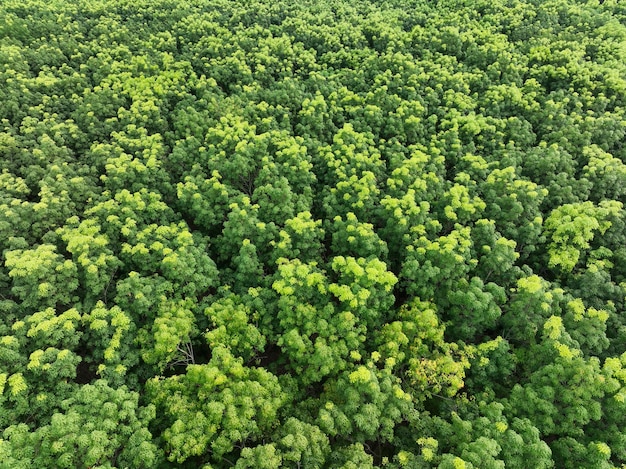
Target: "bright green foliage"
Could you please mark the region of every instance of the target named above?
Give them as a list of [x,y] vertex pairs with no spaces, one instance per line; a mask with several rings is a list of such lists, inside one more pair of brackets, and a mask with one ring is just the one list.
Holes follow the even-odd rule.
[[22,372],[12,372],[16,365],[22,365],[18,362],[2,367],[9,372],[2,373],[6,381],[7,385],[1,398],[2,404],[2,426],[26,421],[37,425],[48,420],[48,413],[58,407],[60,401],[65,398],[74,387],[72,381],[76,376],[77,365],[82,361],[77,354],[67,349],[60,349],[53,347],[48,347],[44,349],[37,349],[29,354]]
[[[538,183],[546,189],[546,204],[552,207],[568,203],[578,202],[581,198],[578,194],[582,195],[589,192],[589,181],[583,178],[577,179],[573,176],[577,164],[573,156],[558,143],[553,143],[549,145],[545,141],[541,141],[538,146],[531,149],[523,158],[521,162],[522,170],[522,175]],[[551,106],[551,102],[545,106]]]
[[592,442],[586,445],[581,444],[572,438],[563,438],[554,443],[556,460],[558,457],[559,467],[569,467],[581,465],[581,466],[596,469],[611,469],[615,467],[610,460],[611,454],[611,450],[609,446],[602,442]]
[[[248,197],[244,196],[237,202],[233,202],[229,207],[230,211],[227,216],[222,233],[217,240],[220,246],[219,253],[219,259],[226,261],[231,260],[238,256],[245,239],[256,247],[265,247],[275,238],[276,226],[273,222],[269,223],[262,222],[259,218],[259,212],[260,206],[257,204],[252,204]],[[265,260],[264,251],[256,252],[262,255],[261,259]]]
[[[88,198],[93,197],[92,186],[92,181],[87,177],[89,170],[82,168],[77,171],[66,162],[55,160],[53,155],[57,152],[57,148],[53,141],[44,133],[41,137],[41,148],[36,148],[32,151],[39,156],[46,169],[39,175],[41,179],[35,182],[39,185],[38,200],[30,206],[32,212],[26,216],[31,222],[30,231],[36,238],[45,235],[48,231],[53,230],[64,223],[67,218],[82,211]],[[43,161],[47,162],[53,159],[53,163],[45,167]],[[58,159],[64,159],[68,158],[64,155]]]
[[404,256],[403,249],[423,233],[430,209],[430,202],[434,201],[443,190],[440,173],[442,169],[444,159],[437,151],[432,151],[432,155],[415,148],[408,158],[400,160],[396,167],[390,169],[385,196],[380,200],[381,210],[380,217],[384,225],[383,231],[384,239],[388,239],[388,247],[397,255]]
[[193,336],[195,327],[193,314],[189,307],[189,301],[169,301],[163,298],[157,309],[156,317],[150,329],[145,328],[138,331],[137,340],[140,347],[142,359],[149,364],[154,365],[161,372],[168,364],[188,364],[195,363],[193,351],[190,343]]
[[517,363],[517,358],[512,352],[513,347],[509,341],[499,336],[488,342],[484,342],[476,346],[474,354],[469,357],[469,368],[466,373],[465,386],[468,395],[479,394],[485,396],[489,396],[506,394],[512,375]]
[[394,285],[398,282],[396,276],[387,270],[386,264],[377,259],[367,260],[360,258],[337,256],[332,261],[331,266],[337,277],[336,282],[328,285],[328,292],[338,300],[342,309],[354,313],[360,321],[364,323],[370,328],[374,328],[378,326],[388,310],[393,304],[395,299],[392,293]]
[[62,256],[58,254],[55,245],[43,244],[33,249],[24,250],[22,249],[6,251],[6,266],[13,281],[11,292],[20,299],[22,308],[26,311],[39,307],[53,307],[58,304],[65,305],[70,305],[78,299],[74,294],[78,286],[76,265],[70,260],[63,260]]
[[140,273],[157,272],[161,273],[165,279],[169,280],[180,295],[195,295],[205,292],[214,282],[217,274],[214,263],[206,254],[202,241],[192,235],[187,229],[186,224],[182,222],[178,224],[163,225],[151,224],[139,231],[127,233],[127,242],[123,242],[121,246],[120,259],[127,267]]
[[594,238],[596,232],[603,234],[612,226],[611,218],[619,216],[623,206],[619,201],[603,201],[597,206],[588,201],[583,203],[563,205],[551,212],[545,223],[545,228],[550,235],[551,241],[548,252],[550,256],[549,263],[553,268],[559,266],[566,271],[571,271],[577,264],[583,252],[590,247],[590,243]]
[[277,436],[278,442],[278,446],[282,451],[282,459],[283,463],[286,467],[303,466],[301,467],[322,468],[330,453],[329,437],[316,426],[304,423],[293,417],[287,420],[280,428]]
[[623,413],[626,403],[626,397],[624,394],[624,384],[626,381],[626,369],[624,365],[626,362],[626,353],[618,357],[607,358],[603,365],[603,373],[607,380],[607,394],[602,403],[603,416],[598,425],[589,429],[588,434],[589,439],[593,441],[601,441],[608,445],[614,458],[618,460],[624,460],[625,456],[625,448],[624,444],[625,440]]
[[365,468],[614,468],[626,466],[626,315],[626,146],[626,9],[621,1],[505,0],[332,0],[293,2],[282,0],[4,0],[0,2],[0,450],[0,467]]
[[528,417],[539,430],[542,436],[553,435],[559,437],[576,437],[582,434],[582,426],[601,418],[601,409],[600,400],[607,390],[606,380],[602,375],[599,361],[596,357],[585,358],[563,326],[561,318],[552,315],[544,324],[541,343],[531,348],[522,363],[523,367],[533,372],[528,382],[522,385],[515,384],[508,402],[513,414]]
[[439,295],[445,295],[446,290],[450,288],[468,273],[470,269],[476,265],[477,261],[471,258],[471,228],[458,225],[451,233],[440,237],[433,241],[429,240],[426,236],[422,236],[407,248],[407,260],[404,265],[402,274],[408,283],[406,290],[424,300],[430,300]]
[[434,306],[426,302],[415,301],[412,305],[404,305],[399,312],[396,321],[384,325],[377,340],[379,344],[377,353],[387,366],[399,369],[407,390],[411,388],[414,399],[422,400],[434,394],[442,393],[448,396],[454,396],[458,390],[462,388],[466,369],[469,364],[467,360],[467,352],[454,343],[447,343],[444,339],[444,327],[439,323]]
[[360,223],[357,218],[353,213],[347,213],[345,222],[340,216],[335,217],[332,229],[333,233],[333,241],[331,247],[332,251],[337,254],[344,253],[367,259],[371,257],[382,260],[386,260],[388,250],[385,242],[380,239],[374,230],[372,224],[366,223]]
[[492,220],[482,219],[477,221],[471,232],[474,248],[479,262],[474,271],[479,277],[485,281],[492,280],[498,283],[502,282],[507,283],[511,281],[511,277],[515,271],[513,267],[516,261],[520,256],[516,249],[517,245],[515,241],[507,239],[499,234],[495,228],[495,222]]
[[92,355],[85,361],[90,361],[93,366],[97,365],[96,370],[97,374],[105,378],[112,383],[123,382],[123,378],[131,366],[136,364],[138,358],[131,351],[133,343],[135,326],[128,315],[117,306],[108,309],[102,302],[98,302],[90,312],[83,315],[81,319],[85,327],[84,338],[92,349]]
[[596,356],[601,355],[605,348],[609,345],[609,341],[606,336],[606,322],[609,316],[609,312],[602,310],[597,310],[594,308],[585,308],[583,301],[578,298],[567,303],[566,309],[563,315],[563,324],[570,334],[573,340],[577,342],[578,346],[586,356]]
[[498,403],[475,402],[465,401],[457,411],[453,411],[444,418],[439,417],[427,418],[427,426],[432,432],[431,438],[421,438],[417,441],[421,447],[421,455],[415,459],[424,461],[435,467],[454,467],[455,461],[461,460],[465,462],[465,467],[512,468],[522,469],[527,467],[546,468],[553,468],[552,454],[546,443],[539,438],[539,432],[531,425],[529,420],[516,418],[508,421],[503,411],[504,407]]
[[52,308],[47,308],[46,310],[35,313],[27,317],[22,321],[14,323],[12,328],[16,333],[25,332],[28,338],[28,345],[32,347],[38,347],[42,348],[50,344],[54,344],[64,348],[72,349],[76,347],[79,342],[81,334],[79,323],[81,319],[81,315],[77,310],[73,308],[63,312],[57,312]]
[[[68,225],[56,231],[67,244],[66,248],[72,255],[73,261],[77,265],[79,278],[82,287],[89,292],[90,298],[97,298],[106,290],[114,273],[120,266],[120,262],[110,249],[107,237],[101,233],[100,226],[92,219],[85,220],[78,224],[78,219],[68,220]],[[69,227],[71,222],[76,222],[77,226]]]
[[[327,434],[331,436],[351,435],[356,440],[362,442],[369,440],[390,441],[392,437],[395,424],[410,414],[412,397],[403,391],[400,385],[401,381],[391,373],[391,364],[379,371],[373,360],[364,365],[357,366],[352,372],[345,372],[335,380],[330,381],[325,387],[325,391],[320,398],[322,404],[316,422],[319,427]],[[372,359],[378,359],[375,351]]]
[[60,404],[62,411],[53,415],[50,423],[30,433],[24,424],[10,426],[4,432],[5,441],[0,440],[4,463],[10,462],[15,467],[47,466],[51,464],[58,468],[87,467],[153,467],[160,459],[159,451],[152,441],[152,436],[145,426],[155,417],[154,406],[142,407],[138,406],[138,394],[130,391],[125,388],[113,389],[102,379],[91,385],[86,385]]
[[446,299],[439,302],[439,307],[446,312],[442,316],[450,321],[451,336],[466,340],[470,340],[496,325],[498,319],[501,315],[500,305],[504,303],[506,299],[504,289],[492,283],[485,285],[479,277],[472,277],[469,281],[462,279],[449,291]]
[[174,287],[173,283],[156,274],[143,276],[132,270],[125,279],[119,280],[116,284],[114,302],[133,317],[141,317],[154,318],[157,306],[163,297],[169,297],[174,296]]
[[280,241],[271,241],[274,248],[273,254],[277,259],[282,258],[297,258],[305,261],[309,260],[313,261],[319,258],[322,248],[322,239],[325,233],[321,226],[321,220],[314,220],[310,212],[304,212],[297,213],[297,216],[286,221],[284,229],[280,231],[279,235]]
[[[340,301],[344,301],[348,303],[344,311],[338,311],[329,294],[330,286],[325,274],[313,264],[304,264],[297,260],[291,261],[279,259],[278,278],[273,284],[273,288],[279,296],[277,307],[281,335],[277,342],[289,359],[290,366],[304,383],[319,381],[327,375],[336,373],[346,368],[352,350],[357,352],[361,349],[366,328],[360,319],[352,310],[360,305],[364,306],[370,297],[369,290],[364,290],[360,298],[356,296],[354,291],[347,285],[334,284],[332,295]],[[348,259],[363,273],[364,269],[352,258]],[[344,258],[338,268],[347,262]],[[358,283],[355,288],[360,290]]]
[[590,181],[593,187],[593,198],[598,201],[607,199],[618,200],[625,195],[626,179],[626,167],[621,159],[615,157],[595,145],[584,149],[583,154],[588,157],[588,163],[584,168],[587,177]]
[[207,341],[212,348],[225,347],[235,356],[240,357],[247,361],[254,357],[257,353],[263,350],[266,340],[254,324],[258,319],[258,314],[251,312],[249,307],[241,303],[237,297],[229,297],[212,304],[205,312],[214,327],[205,334]]
[[[10,237],[23,236],[28,230],[31,224],[32,212],[32,206],[26,201],[21,200],[29,195],[31,191],[23,178],[15,176],[5,168],[0,175],[0,229],[3,234],[3,238],[0,242],[0,246],[4,249],[8,247],[7,243]],[[0,139],[3,139],[2,134],[0,134]]]
[[[452,222],[465,223],[469,221],[480,217],[487,205],[477,196],[471,196],[468,187],[457,182],[445,192],[442,199],[438,205],[443,205],[443,212],[446,219]],[[459,173],[454,180],[464,183],[469,183],[471,180],[469,174],[465,173]]]
[[156,404],[160,421],[167,426],[163,434],[166,445],[167,459],[181,463],[191,457],[206,454],[210,460],[220,461],[221,457],[232,451],[235,445],[249,439],[258,439],[277,424],[277,413],[285,397],[276,377],[263,369],[246,367],[224,347],[219,346],[212,350],[212,357],[208,364],[188,366],[185,374],[165,379],[155,378],[148,383],[147,387],[151,401]]
[[[227,188],[221,181],[222,177],[216,169],[212,174],[210,178],[204,175],[199,175],[191,174],[185,177],[184,182],[179,182],[177,186],[177,193],[181,203],[185,208],[185,212],[191,216],[195,224],[204,228],[209,232],[215,231],[224,216],[228,211],[229,199],[229,192]],[[199,169],[199,166],[194,166],[194,170]]]
[[373,144],[372,136],[355,131],[354,127],[348,123],[334,135],[332,145],[318,150],[328,171],[323,173],[322,180],[328,188],[328,193],[324,196],[324,206],[327,218],[345,215],[349,212],[353,212],[357,217],[367,218],[367,214],[371,212],[378,199],[379,191],[375,183],[382,171],[384,162]]
[[546,319],[552,314],[560,314],[561,310],[560,305],[563,300],[564,291],[559,288],[552,289],[548,281],[536,275],[520,278],[516,284],[516,288],[512,289],[509,302],[506,306],[503,318],[503,324],[506,329],[504,335],[507,339],[534,343],[537,335],[542,329]]
[[337,448],[330,457],[331,461],[329,467],[340,469],[355,469],[359,468],[370,469],[374,468],[372,455],[366,453],[364,446],[360,442],[342,447]]
[[264,272],[263,267],[258,258],[256,246],[249,241],[246,237],[243,241],[240,249],[238,255],[233,258],[233,262],[235,269],[233,282],[239,291],[246,291],[250,287],[257,286],[263,283]]
[[504,237],[517,241],[520,251],[533,252],[540,237],[543,218],[539,208],[543,199],[549,192],[545,189],[540,188],[537,184],[517,177],[515,167],[510,166],[502,169],[494,169],[486,178],[482,186],[483,198],[486,204],[485,217],[495,221],[497,229]]
[[[100,178],[104,183],[104,187],[113,193],[125,189],[134,192],[144,189],[152,189],[163,190],[168,180],[167,174],[162,169],[162,162],[164,150],[160,134],[149,135],[144,127],[139,127],[135,124],[129,124],[124,131],[111,133],[111,144],[100,144],[97,148],[98,153],[107,155],[104,164],[105,169],[104,173]],[[126,86],[132,86],[131,81],[126,81]],[[92,152],[96,150],[92,147]]]
[[248,447],[242,449],[241,454],[234,467],[238,469],[257,469],[272,469],[277,467],[281,467],[282,459],[279,453],[278,454],[274,443],[257,446],[252,448]]
[[[52,308],[35,313],[13,324],[12,335],[3,336],[3,358],[0,366],[3,374],[8,377],[12,392],[3,395],[3,410],[7,419],[16,420],[19,415],[30,415],[37,420],[47,421],[50,410],[54,410],[75,388],[74,380],[85,380],[88,374],[98,375],[108,378],[115,382],[123,382],[128,368],[136,363],[135,354],[128,354],[133,339],[129,332],[133,328],[130,319],[117,307],[108,310],[100,301],[93,310],[86,314],[81,314],[74,308],[59,313]],[[83,348],[88,342],[92,353],[86,356]],[[20,389],[30,391],[30,397],[22,393]],[[23,372],[15,372],[21,368]]]

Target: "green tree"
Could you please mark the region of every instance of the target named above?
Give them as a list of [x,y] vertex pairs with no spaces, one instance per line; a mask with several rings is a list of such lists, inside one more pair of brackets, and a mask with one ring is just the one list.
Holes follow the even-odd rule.
[[154,406],[141,407],[138,403],[139,397],[137,393],[130,391],[124,387],[116,389],[109,387],[105,380],[98,380],[92,385],[86,385],[77,390],[73,395],[61,403],[61,412],[55,413],[49,424],[32,431],[24,424],[13,425],[4,430],[3,436],[6,440],[0,440],[0,450],[3,454],[3,463],[16,467],[49,466],[68,468],[79,466],[136,467],[152,467],[160,462],[161,456],[146,425],[155,417]]
[[53,307],[60,305],[71,305],[79,300],[75,293],[79,285],[76,265],[70,259],[64,259],[57,251],[56,245],[42,244],[33,249],[16,249],[5,252],[5,265],[9,270],[8,274],[12,281],[11,292],[20,301],[22,311],[31,312],[40,308]]
[[553,210],[545,223],[545,229],[549,235],[551,240],[548,250],[549,256],[549,266],[554,267],[559,267],[567,272],[572,271],[577,264],[583,252],[591,247],[590,243],[597,232],[604,234],[612,225],[611,218],[620,216],[622,204],[616,201],[603,201],[597,206],[588,201],[583,203],[564,205]]
[[206,462],[218,462],[242,442],[260,438],[277,424],[277,413],[286,398],[276,377],[262,368],[250,368],[242,365],[242,360],[235,358],[223,345],[213,349],[210,363],[187,366],[187,373],[167,378],[154,378],[146,384],[150,401],[156,405],[159,416],[157,423],[164,428],[163,435],[167,460],[181,463],[192,457],[199,456]]

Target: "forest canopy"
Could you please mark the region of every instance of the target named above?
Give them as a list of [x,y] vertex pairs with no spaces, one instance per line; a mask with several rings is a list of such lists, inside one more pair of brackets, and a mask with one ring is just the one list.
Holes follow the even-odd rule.
[[0,7],[0,468],[369,468],[571,468],[626,468],[626,2],[588,0],[271,0],[3,0]]

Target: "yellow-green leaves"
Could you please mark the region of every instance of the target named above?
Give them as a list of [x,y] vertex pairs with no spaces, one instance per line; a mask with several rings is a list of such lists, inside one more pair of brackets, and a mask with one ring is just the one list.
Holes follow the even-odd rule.
[[[326,274],[313,264],[304,264],[297,260],[279,259],[278,274],[272,288],[279,295],[277,304],[280,336],[276,342],[291,360],[290,366],[298,373],[305,382],[316,382],[347,367],[351,351],[360,349],[366,328],[365,323],[368,314],[379,315],[377,310],[370,310],[367,306],[365,295],[361,294],[362,300],[356,299],[355,294],[362,288],[358,285],[330,284]],[[348,302],[342,305],[335,306],[332,300],[337,295],[342,296]],[[365,313],[364,317],[348,303],[353,302]],[[362,267],[355,263],[355,267],[363,271]]]
[[439,321],[434,306],[426,302],[415,301],[412,305],[401,307],[398,320],[384,325],[377,339],[379,344],[378,350],[387,363],[405,371],[405,383],[415,399],[423,399],[434,394],[443,393],[451,397],[462,387],[466,369],[469,365],[468,354],[472,353],[471,346],[466,350],[453,343],[447,343],[444,339],[445,328]]
[[163,467],[362,469],[616,467],[626,463],[626,299],[626,220],[623,216],[626,121],[626,16],[620,1],[437,0],[214,1],[210,0],[0,0],[0,297],[0,467]]
[[279,232],[279,239],[271,242],[274,249],[272,254],[276,259],[283,258],[298,258],[304,261],[317,259],[320,254],[322,247],[322,242],[325,232],[321,227],[322,220],[314,220],[310,212],[305,211],[299,213],[294,217],[286,221],[284,229]]
[[185,374],[165,379],[154,378],[148,384],[149,397],[155,403],[168,426],[163,433],[168,459],[180,463],[194,456],[199,456],[210,450],[210,459],[216,461],[233,450],[234,446],[250,438],[258,438],[276,425],[277,413],[286,397],[275,376],[263,369],[246,367],[224,347],[219,346],[212,350],[212,358],[208,364],[189,366]]
[[407,259],[403,266],[401,277],[408,281],[407,290],[421,298],[427,300],[434,298],[437,294],[444,294],[444,290],[437,287],[445,286],[449,288],[461,277],[465,275],[478,262],[471,255],[471,228],[458,225],[449,235],[441,236],[431,241],[427,236],[421,236],[411,245],[407,246]]
[[68,305],[76,301],[74,293],[78,286],[76,265],[72,261],[64,259],[58,254],[55,245],[43,244],[34,249],[8,251],[6,255],[6,265],[9,270],[9,275],[13,280],[12,293],[22,300],[23,308],[49,306],[53,306],[58,303]]
[[606,152],[596,145],[592,145],[583,149],[583,153],[588,159],[588,163],[583,169],[586,176],[593,185],[593,194],[594,200],[602,200],[604,199],[617,200],[626,192],[626,166],[621,159],[617,158]]
[[387,245],[376,233],[372,224],[359,222],[355,214],[350,212],[345,215],[345,222],[340,215],[335,217],[333,225],[333,241],[331,246],[334,252],[338,255],[350,255],[367,259],[373,257],[383,261],[386,259],[388,250]]
[[[149,421],[154,418],[154,408],[151,406],[140,408],[138,404],[138,394],[123,387],[116,389],[109,387],[105,381],[100,380],[91,385],[85,385],[61,403],[61,409],[53,415],[48,424],[30,432],[25,428],[13,424],[6,434],[14,451],[13,455],[24,465],[46,466],[53,461],[60,467],[66,467],[121,464],[143,468],[152,467],[158,457],[158,450],[152,442],[152,436],[146,427]],[[33,446],[38,448],[37,452],[32,451]]]
[[620,216],[623,206],[621,202],[613,201],[603,201],[597,206],[588,201],[581,203],[563,205],[552,211],[545,223],[545,228],[551,240],[549,247],[549,262],[551,267],[558,267],[567,272],[572,271],[577,264],[582,253],[590,247],[590,243],[597,233],[604,234],[612,225],[611,219]]
[[[108,237],[102,233],[99,225],[94,219],[87,219],[74,226],[68,225],[56,231],[67,244],[67,251],[71,253],[74,261],[78,267],[81,282],[84,288],[89,291],[92,297],[97,297],[105,292],[116,269],[120,266],[120,262],[111,250]],[[67,220],[73,222],[78,220]]]
[[[79,342],[81,333],[80,326],[81,315],[75,308],[59,313],[52,308],[48,308],[27,317],[24,321],[28,327],[26,334],[29,339],[30,344],[36,345],[42,347],[49,344],[53,344],[69,348],[74,348]],[[14,327],[15,331],[22,328]]]
[[365,324],[369,328],[376,328],[380,323],[380,318],[385,316],[385,313],[394,301],[393,289],[398,280],[394,274],[388,271],[385,263],[377,259],[368,259],[338,256],[332,260],[332,268],[338,277],[336,282],[329,285],[329,292],[338,299],[343,309],[354,313],[359,321]]
[[138,333],[137,341],[142,350],[141,356],[146,363],[154,365],[161,372],[168,366],[184,366],[195,363],[195,358],[191,340],[194,335],[195,323],[193,313],[189,310],[190,302],[186,301],[173,302],[163,298],[158,306],[156,317],[151,328],[145,327]]
[[205,312],[212,323],[212,327],[204,334],[211,349],[221,346],[228,348],[234,355],[242,358],[247,361],[263,350],[266,340],[254,323],[258,321],[258,314],[245,305],[240,303],[237,297],[223,299],[212,304]]
[[137,362],[137,357],[128,353],[133,341],[135,327],[127,313],[117,306],[108,309],[103,302],[98,301],[92,310],[82,316],[82,321],[86,328],[85,335],[88,339],[93,349],[92,355],[95,362],[97,374],[114,382],[125,376],[129,367]]
[[9,391],[13,397],[26,391],[28,387],[23,377],[22,373],[17,373],[10,376],[6,382],[8,383]]

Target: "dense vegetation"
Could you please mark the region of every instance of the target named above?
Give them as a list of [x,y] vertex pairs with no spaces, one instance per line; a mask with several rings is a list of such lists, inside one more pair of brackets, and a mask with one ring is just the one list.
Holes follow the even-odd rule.
[[626,144],[626,3],[613,1],[539,0],[286,1],[282,0],[2,0],[0,14],[0,468],[146,467],[267,468],[612,468],[626,465]]

